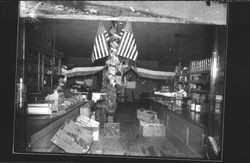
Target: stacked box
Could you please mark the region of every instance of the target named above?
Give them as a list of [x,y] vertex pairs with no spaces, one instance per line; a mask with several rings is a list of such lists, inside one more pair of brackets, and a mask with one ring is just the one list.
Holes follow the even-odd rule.
[[157,113],[155,112],[150,110],[138,109],[137,112],[137,118],[141,121],[143,121],[153,123],[159,123],[159,118],[158,120]]
[[90,108],[85,107],[81,107],[80,110],[80,115],[83,115],[87,117],[90,117]]
[[92,143],[93,138],[92,135],[92,131],[88,129],[83,128],[79,126],[72,121],[70,121],[70,123],[59,129],[56,134],[55,134],[51,140],[51,141],[66,152],[71,153],[85,153],[89,150]]
[[120,124],[118,123],[104,123],[104,137],[107,138],[119,138],[120,136]]
[[142,121],[140,121],[140,130],[142,134],[142,136],[149,137],[165,137],[166,135],[166,126],[162,124],[158,123],[150,123]]
[[96,120],[90,119],[90,118],[83,115],[81,115],[77,118],[76,123],[76,124],[80,126],[85,128],[89,128],[93,129],[93,133],[92,135],[93,137],[93,141],[98,141],[99,139],[99,134],[100,122],[94,121]]

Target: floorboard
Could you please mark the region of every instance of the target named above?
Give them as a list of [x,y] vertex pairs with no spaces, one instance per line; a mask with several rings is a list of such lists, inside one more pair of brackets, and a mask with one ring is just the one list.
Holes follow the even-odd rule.
[[114,122],[120,124],[120,138],[104,138],[103,133],[103,128],[100,129],[100,136],[99,141],[93,143],[89,153],[96,154],[114,155],[135,156],[163,157],[194,158],[198,158],[195,154],[189,150],[187,146],[178,140],[174,135],[167,131],[166,137],[143,137],[140,131],[139,126],[139,122],[136,116],[136,110],[143,107],[143,105],[139,103],[124,104],[118,105]]

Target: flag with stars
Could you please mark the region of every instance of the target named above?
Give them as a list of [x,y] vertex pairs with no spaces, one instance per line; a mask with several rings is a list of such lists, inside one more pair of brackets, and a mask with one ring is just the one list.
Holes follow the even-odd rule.
[[106,31],[105,27],[102,22],[102,20],[99,24],[99,25],[98,29],[97,34],[94,41],[94,46],[93,51],[91,57],[92,62],[94,62],[94,61],[107,56],[109,55],[108,49],[107,42],[109,38],[108,32]]
[[137,45],[136,47],[136,45],[134,36],[132,30],[132,26],[130,22],[127,22],[125,26],[121,31],[120,36],[121,34],[121,38],[119,46],[117,51],[117,55],[126,58],[130,59],[134,61],[135,61],[138,55]]

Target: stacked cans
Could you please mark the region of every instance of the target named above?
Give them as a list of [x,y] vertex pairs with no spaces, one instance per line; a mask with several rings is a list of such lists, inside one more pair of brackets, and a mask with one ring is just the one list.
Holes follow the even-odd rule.
[[190,70],[191,73],[206,71],[207,71],[211,69],[211,58],[206,58],[208,59],[204,59],[197,61],[191,61]]

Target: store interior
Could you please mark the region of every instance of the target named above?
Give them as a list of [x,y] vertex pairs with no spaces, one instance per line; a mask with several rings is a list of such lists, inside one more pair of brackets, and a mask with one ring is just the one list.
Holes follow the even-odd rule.
[[[185,23],[132,21],[98,20],[85,19],[31,18],[25,18],[19,17],[19,36],[17,57],[16,88],[16,105],[15,134],[15,152],[65,154],[72,153],[92,155],[122,156],[137,157],[137,156],[159,158],[220,159],[223,141],[223,126],[225,83],[227,25],[199,23]],[[116,34],[123,38],[121,32],[127,25],[129,21],[138,54],[135,60],[122,56],[114,55],[119,61],[112,63],[112,55],[103,57],[93,60],[94,48],[101,25],[112,39]],[[72,139],[61,136],[66,128],[74,134],[73,129],[80,127],[78,136],[72,138],[76,143],[64,143]],[[112,82],[109,75],[113,63],[117,69]],[[180,85],[185,93],[180,98],[176,92],[180,91]],[[84,141],[79,144],[79,137]],[[108,41],[108,51],[111,46]]]

